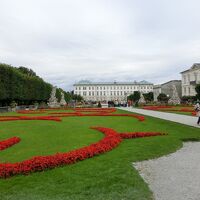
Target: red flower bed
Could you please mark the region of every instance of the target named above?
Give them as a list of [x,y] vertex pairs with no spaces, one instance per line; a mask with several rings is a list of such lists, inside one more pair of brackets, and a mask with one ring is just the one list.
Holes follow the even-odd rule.
[[[114,130],[110,128],[98,127],[91,127],[92,129],[97,130],[103,133],[105,136],[103,139],[98,142],[82,148],[65,153],[58,153],[53,155],[45,156],[36,156],[30,159],[21,162],[13,163],[1,163],[0,166],[0,178],[5,178],[19,174],[27,174],[38,171],[43,171],[47,169],[51,169],[56,167],[61,166],[72,164],[77,162],[109,151],[115,148],[122,142],[122,138],[131,138],[131,137],[127,137],[128,133],[121,133],[119,134]],[[159,133],[154,134],[152,133],[140,133],[135,134],[135,132],[134,138],[139,137],[155,136],[159,134]],[[133,133],[128,135],[131,135],[132,135],[132,138],[133,138]]]
[[0,122],[3,121],[9,121],[24,120],[49,120],[56,121],[60,122],[62,120],[58,117],[50,116],[31,116],[33,117],[27,116],[4,116],[6,117],[2,117],[0,118]]
[[141,108],[148,110],[157,110],[155,111],[162,109],[173,108],[173,106],[144,106]]
[[17,113],[22,114],[42,114],[45,112],[43,111],[28,110],[20,110],[22,111],[17,111]]
[[16,137],[11,137],[13,138],[10,138],[6,140],[0,141],[0,151],[1,151],[14,145],[20,142],[20,138]]
[[98,112],[111,113],[116,112],[116,109],[114,108],[76,108],[73,110],[81,112]]
[[156,136],[160,136],[165,135],[164,133],[154,132],[135,132],[131,133],[121,133],[119,134],[121,138],[126,139],[136,138],[145,137]]
[[50,115],[52,117],[74,117],[72,116],[78,117],[93,116],[105,116],[103,117],[110,116],[118,117],[121,116],[132,117],[138,119],[140,121],[144,121],[145,119],[145,117],[140,115],[134,114],[117,114],[101,113],[92,113],[88,114],[76,113],[66,113],[66,114]]
[[141,108],[148,110],[160,111],[164,111],[179,112],[190,112],[191,114],[191,115],[195,116],[196,114],[193,109],[183,108],[171,106],[145,106]]

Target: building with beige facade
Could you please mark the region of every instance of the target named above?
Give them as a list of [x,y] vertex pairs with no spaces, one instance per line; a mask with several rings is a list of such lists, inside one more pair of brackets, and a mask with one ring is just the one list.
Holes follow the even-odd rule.
[[119,103],[128,101],[127,100],[127,96],[134,93],[134,91],[139,91],[143,93],[153,92],[153,84],[149,82],[145,81],[135,82],[137,81],[129,82],[93,82],[85,80],[74,84],[74,94],[77,94],[83,96],[84,100],[89,101],[107,101],[105,102],[112,101],[118,101]]
[[189,69],[182,72],[181,71],[182,79],[182,96],[194,96],[196,95],[195,86],[198,84],[200,84],[200,63],[194,63],[190,69],[189,67]]

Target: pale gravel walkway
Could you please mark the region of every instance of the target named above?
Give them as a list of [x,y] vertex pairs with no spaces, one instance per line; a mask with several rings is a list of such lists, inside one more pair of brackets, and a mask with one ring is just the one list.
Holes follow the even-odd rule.
[[183,144],[183,148],[172,154],[157,159],[139,162],[133,164],[143,178],[148,184],[154,195],[155,200],[200,200],[200,142],[188,142]]
[[162,119],[179,123],[195,127],[200,128],[200,126],[197,125],[197,117],[190,116],[178,114],[170,113],[155,111],[148,110],[135,108],[129,107],[120,107],[119,109],[131,112],[138,113],[144,115],[150,116]]

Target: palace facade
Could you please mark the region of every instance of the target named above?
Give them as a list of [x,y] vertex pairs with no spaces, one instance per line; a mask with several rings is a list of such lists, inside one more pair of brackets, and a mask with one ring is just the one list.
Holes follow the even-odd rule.
[[200,84],[200,63],[194,63],[191,68],[182,72],[181,71],[182,79],[182,96],[195,96],[196,94],[195,88],[197,84]]
[[80,95],[87,101],[104,101],[108,102],[109,101],[118,101],[119,103],[126,102],[129,95],[134,93],[134,91],[139,91],[143,93],[153,92],[153,84],[149,82],[145,81],[135,82],[137,81],[131,82],[93,82],[85,80],[74,84],[74,94],[76,94]]

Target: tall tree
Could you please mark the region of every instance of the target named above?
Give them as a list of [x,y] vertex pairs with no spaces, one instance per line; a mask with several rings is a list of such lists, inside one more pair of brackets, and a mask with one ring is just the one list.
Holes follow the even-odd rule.
[[167,95],[163,93],[162,94],[161,92],[157,98],[159,102],[162,102],[167,103],[169,99],[169,97],[167,97]]
[[140,92],[138,91],[134,91],[134,93],[128,96],[128,100],[130,100],[134,102],[135,102],[139,101],[140,97]]
[[197,84],[197,86],[195,88],[197,94],[196,95],[197,99],[199,99],[200,101],[200,84]]
[[154,92],[151,92],[143,94],[144,97],[146,101],[151,101],[149,102],[153,101],[154,98],[153,93]]

